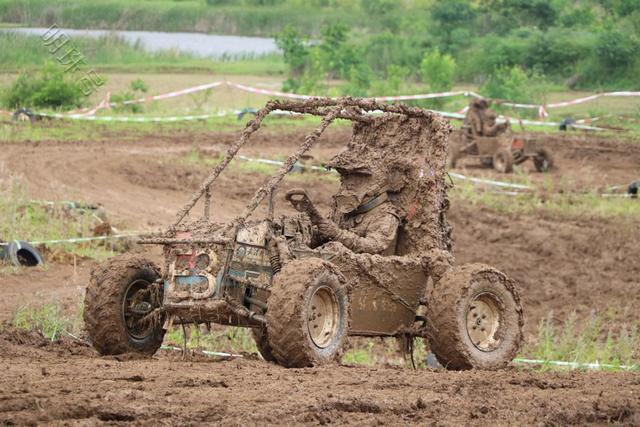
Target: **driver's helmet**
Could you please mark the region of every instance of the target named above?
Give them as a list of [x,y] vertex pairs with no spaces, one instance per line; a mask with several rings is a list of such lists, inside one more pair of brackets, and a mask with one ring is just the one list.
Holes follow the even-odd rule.
[[346,214],[355,210],[364,203],[386,192],[388,185],[388,175],[383,162],[375,158],[378,153],[366,146],[352,146],[338,154],[327,163],[325,167],[337,170],[341,177],[341,184],[339,192],[334,197],[334,204],[336,212]]
[[471,103],[470,107],[473,109],[480,110],[484,110],[488,108],[489,106],[489,102],[487,99],[483,98],[475,98]]

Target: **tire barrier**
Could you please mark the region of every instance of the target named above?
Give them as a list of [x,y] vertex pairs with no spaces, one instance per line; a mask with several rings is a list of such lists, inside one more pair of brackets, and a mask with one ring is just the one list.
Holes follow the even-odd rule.
[[15,241],[0,244],[0,259],[7,263],[12,265],[15,267],[32,267],[44,264],[44,259],[40,252],[28,242],[15,240]]
[[640,180],[637,181],[633,182],[632,182],[627,189],[627,194],[632,198],[638,198],[638,195],[640,191]]

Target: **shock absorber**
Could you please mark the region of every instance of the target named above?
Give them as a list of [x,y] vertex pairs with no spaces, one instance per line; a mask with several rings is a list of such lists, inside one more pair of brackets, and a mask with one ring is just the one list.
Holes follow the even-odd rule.
[[273,239],[269,243],[268,247],[269,255],[269,259],[272,270],[272,274],[274,275],[281,271],[282,267],[279,251],[277,245]]
[[272,271],[274,275],[281,271],[282,265],[281,265],[279,253],[278,253],[276,249],[275,251],[271,251],[269,258],[272,269]]

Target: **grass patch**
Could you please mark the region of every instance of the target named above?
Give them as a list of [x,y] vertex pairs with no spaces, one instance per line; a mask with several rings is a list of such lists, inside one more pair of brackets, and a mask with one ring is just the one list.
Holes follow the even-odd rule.
[[461,181],[456,181],[456,185],[451,192],[452,198],[460,200],[472,205],[485,206],[502,213],[511,214],[525,214],[546,215],[552,217],[598,217],[602,218],[613,217],[628,220],[637,219],[640,215],[640,203],[635,199],[613,197],[613,198],[604,197],[594,192],[581,194],[577,193],[562,193],[553,188],[553,183],[549,182],[544,184],[544,188],[537,192],[529,192],[516,196],[480,190],[473,184]]
[[[281,55],[273,54],[258,56],[219,58],[215,60],[197,57],[188,53],[170,50],[166,51],[150,52],[138,45],[131,45],[121,38],[114,35],[108,35],[100,37],[72,37],[72,44],[84,57],[87,64],[83,66],[85,70],[93,69],[99,72],[153,73],[180,72],[211,73],[230,75],[244,74],[259,75],[284,75],[286,70]],[[25,69],[29,70],[41,68],[46,61],[54,61],[54,56],[50,54],[47,47],[40,36],[21,34],[13,32],[0,32],[0,71],[15,72]]]
[[[61,141],[138,141],[143,138],[153,138],[179,136],[184,137],[185,133],[194,136],[210,137],[210,132],[233,132],[240,136],[240,132],[248,122],[249,117],[239,121],[235,115],[231,114],[223,117],[213,117],[206,120],[158,123],[146,122],[137,123],[133,122],[96,122],[80,120],[45,120],[34,123],[26,122],[0,121],[0,145],[8,143]],[[315,126],[319,121],[318,117],[293,118],[271,117],[264,120],[260,133],[279,134],[295,129]],[[346,121],[337,121],[335,126],[346,126]],[[167,116],[168,114],[161,114],[151,113],[144,116]]]
[[294,25],[305,32],[317,34],[324,23],[340,21],[355,27],[365,27],[370,20],[368,16],[360,13],[348,13],[349,9],[337,8],[333,4],[329,7],[317,7],[310,4],[298,2],[294,4],[287,3],[267,2],[261,7],[254,7],[238,2],[219,2],[223,4],[209,5],[206,1],[190,0],[175,1],[169,0],[150,0],[135,2],[124,0],[87,0],[72,3],[62,0],[1,0],[0,5],[0,18],[6,21],[18,22],[24,25],[48,27],[52,21],[69,28],[79,28],[108,29],[116,27],[120,29],[160,31],[193,31],[262,36],[271,36],[282,29],[286,24]]
[[[258,351],[250,329],[237,327],[226,327],[217,325],[213,326],[210,332],[202,329],[205,326],[185,325],[187,334],[186,344],[188,349],[202,350],[231,353],[236,354],[240,353],[247,354],[257,353]],[[181,326],[173,326],[166,334],[164,340],[164,344],[173,346],[182,347],[184,343],[184,335]]]
[[[280,166],[256,161],[252,161],[235,158],[229,165],[227,170],[233,174],[258,174],[268,176],[274,175],[279,170]],[[290,182],[300,182],[300,183],[321,181],[332,182],[338,182],[339,178],[337,174],[320,171],[298,171],[295,169],[284,176],[284,180]],[[213,167],[222,162],[223,158],[222,154],[216,157],[209,156],[194,148],[179,160],[180,163],[191,166],[202,166]]]
[[[535,343],[526,347],[522,353],[526,357],[550,361],[557,360],[584,364],[597,362],[614,366],[613,370],[618,370],[621,365],[634,366],[636,370],[640,370],[640,336],[638,332],[638,324],[624,325],[615,329],[607,326],[609,315],[598,316],[593,314],[582,327],[578,327],[575,313],[571,315],[561,324],[555,323],[551,312],[547,318],[541,320],[538,325],[538,336]],[[554,369],[553,365],[543,365],[542,369]]]
[[40,305],[28,305],[20,307],[16,310],[10,323],[15,327],[20,329],[39,332],[44,336],[52,341],[59,337],[66,331],[75,335],[79,334],[83,327],[82,312],[83,314],[83,304],[80,300],[72,314],[65,314],[59,304],[51,302],[44,303]]
[[[30,200],[25,189],[17,177],[10,174],[0,165],[0,216],[3,220],[0,224],[0,238],[6,241],[16,240],[33,241],[58,240],[92,235],[91,231],[98,221],[89,211],[76,210],[72,211],[61,209],[55,205],[45,204]],[[88,242],[81,244],[56,244],[53,254],[54,258],[61,253],[66,253],[81,257],[85,257],[102,260],[115,255],[114,248],[105,242]]]

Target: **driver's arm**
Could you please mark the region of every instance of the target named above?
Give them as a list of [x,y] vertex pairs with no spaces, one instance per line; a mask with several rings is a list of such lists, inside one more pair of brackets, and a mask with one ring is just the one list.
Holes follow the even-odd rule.
[[473,136],[479,136],[483,135],[483,123],[482,119],[477,111],[470,111],[468,114],[468,124],[470,127]]
[[384,252],[395,240],[399,225],[399,221],[397,217],[391,214],[387,214],[373,219],[367,228],[367,232],[366,236],[362,237],[351,231],[339,228],[333,221],[326,221],[318,225],[318,229],[321,235],[329,240],[338,241],[348,248],[357,253],[379,254]]
[[509,125],[509,121],[504,123],[499,123],[501,124],[495,123],[491,125],[487,124],[486,123],[483,127],[483,132],[484,136],[495,136],[505,131]]

